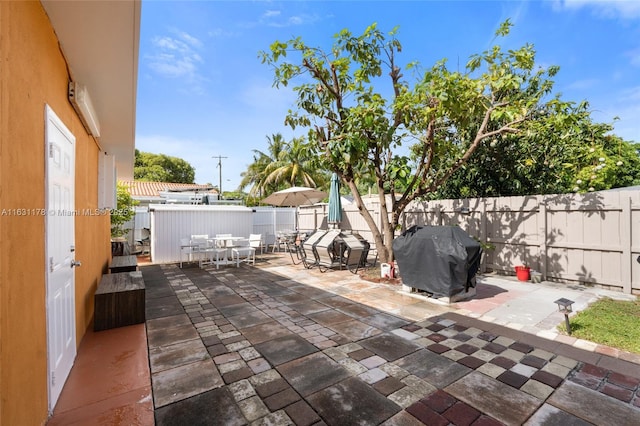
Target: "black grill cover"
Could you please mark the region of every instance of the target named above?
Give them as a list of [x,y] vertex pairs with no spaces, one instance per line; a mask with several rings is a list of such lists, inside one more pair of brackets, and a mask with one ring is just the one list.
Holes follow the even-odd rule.
[[479,268],[482,251],[481,245],[458,226],[413,226],[393,240],[393,252],[399,268],[403,284],[432,293],[436,297],[450,297],[475,286],[474,278]]

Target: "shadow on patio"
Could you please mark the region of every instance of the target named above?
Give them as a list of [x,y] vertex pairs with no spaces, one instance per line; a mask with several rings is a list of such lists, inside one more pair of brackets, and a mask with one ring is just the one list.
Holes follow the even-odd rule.
[[[287,254],[264,255],[255,267],[201,269],[193,267],[178,268],[176,264],[142,266],[146,286],[148,365],[131,364],[129,368],[143,376],[150,374],[153,403],[142,382],[119,413],[132,413],[139,407],[139,417],[108,416],[104,410],[99,418],[84,417],[93,424],[154,424],[168,424],[211,425],[276,424],[317,425],[519,424],[564,423],[629,424],[640,415],[638,364],[593,351],[587,351],[553,340],[457,314],[454,306],[447,307],[399,293],[396,286],[366,282],[346,271],[320,272],[291,265]],[[110,342],[105,346],[124,347],[127,340],[137,348],[131,358],[147,357],[147,347],[140,332],[133,332],[130,339],[117,338],[118,329],[88,335],[83,341],[77,362],[50,424],[70,424],[61,420],[74,411],[68,403],[67,388],[88,388],[109,382],[107,378],[91,379],[74,371],[85,362],[84,341],[95,337]],[[113,352],[110,359],[93,359],[93,372],[130,352]],[[80,376],[86,379],[84,386],[74,385]],[[105,389],[121,395],[127,392],[110,389]],[[145,330],[136,326],[121,329]]]

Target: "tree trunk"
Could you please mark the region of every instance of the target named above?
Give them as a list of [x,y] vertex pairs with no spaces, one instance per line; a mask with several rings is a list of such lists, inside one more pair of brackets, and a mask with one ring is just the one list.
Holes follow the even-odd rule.
[[379,259],[381,263],[389,263],[393,261],[393,254],[392,247],[394,235],[394,229],[393,225],[389,220],[385,194],[381,193],[380,199],[381,207],[381,214],[382,230],[380,230],[369,210],[365,206],[357,187],[353,181],[347,181],[347,184],[351,191],[359,211],[361,215],[364,219],[372,233],[373,238],[378,254]]
[[351,180],[347,180],[347,185],[350,189],[360,213],[369,227],[372,234],[375,246],[377,249],[379,258],[381,262],[388,262],[390,250],[385,246],[383,236],[374,219],[368,209],[367,209],[355,183]]

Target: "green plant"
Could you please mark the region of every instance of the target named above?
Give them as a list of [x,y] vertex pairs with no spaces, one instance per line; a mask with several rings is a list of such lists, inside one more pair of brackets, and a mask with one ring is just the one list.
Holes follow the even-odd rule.
[[130,194],[127,186],[120,183],[118,183],[116,192],[117,204],[116,209],[111,210],[110,214],[111,224],[111,237],[114,238],[121,237],[127,234],[128,230],[123,228],[123,225],[134,217],[135,213],[133,207],[139,203],[133,199]]
[[164,182],[181,183],[194,183],[195,169],[186,161],[180,158],[161,154],[155,154],[146,152],[142,152],[136,149],[135,154],[134,176],[135,180]]
[[479,243],[483,251],[487,252],[485,251],[493,250],[495,249],[495,245],[487,241],[482,241],[478,238],[477,237],[473,237],[473,239]]
[[[413,200],[425,199],[438,190],[453,175],[464,167],[481,147],[506,137],[512,146],[520,142],[510,135],[525,135],[536,128],[535,123],[564,119],[566,103],[552,96],[553,80],[559,69],[556,65],[541,69],[537,64],[534,47],[528,44],[516,49],[505,49],[496,44],[480,54],[472,55],[465,66],[448,66],[445,59],[428,68],[423,68],[416,62],[407,62],[399,58],[402,48],[395,28],[387,35],[372,24],[359,36],[346,29],[337,34],[330,49],[308,45],[300,38],[274,42],[268,51],[261,52],[262,61],[273,69],[275,88],[292,86],[297,98],[296,108],[289,110],[284,122],[293,129],[304,128],[309,130],[305,142],[308,151],[320,153],[321,168],[337,173],[351,193],[363,219],[369,227],[381,262],[393,261],[393,235],[405,209]],[[375,219],[366,207],[361,192],[363,182],[375,188],[380,204],[380,217]],[[508,19],[496,31],[496,37],[506,37],[512,25]],[[401,64],[407,64],[411,79],[406,78]],[[383,84],[393,88],[393,93],[381,89]],[[393,194],[387,202],[384,194]]]
[[[640,298],[633,301],[623,301],[607,298],[603,298],[593,303],[570,319],[572,336],[624,350],[640,354]],[[566,333],[564,322],[558,329]]]

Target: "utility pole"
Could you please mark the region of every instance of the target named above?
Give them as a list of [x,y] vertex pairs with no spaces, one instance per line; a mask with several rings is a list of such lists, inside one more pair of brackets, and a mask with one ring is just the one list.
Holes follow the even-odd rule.
[[214,156],[211,158],[217,158],[218,162],[217,166],[219,169],[219,196],[218,200],[222,200],[222,159],[227,159],[228,157],[217,155],[219,156]]

